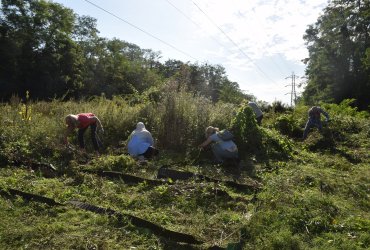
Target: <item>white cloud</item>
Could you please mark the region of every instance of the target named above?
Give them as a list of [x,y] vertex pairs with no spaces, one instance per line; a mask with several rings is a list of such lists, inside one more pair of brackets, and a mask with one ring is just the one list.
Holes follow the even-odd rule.
[[[327,5],[327,0],[312,0],[308,1],[290,0],[267,0],[253,1],[237,0],[229,1],[199,0],[195,2],[209,17],[220,28],[228,35],[249,58],[244,56],[240,57],[241,51],[235,50],[239,56],[227,56],[228,62],[223,62],[229,65],[239,65],[248,63],[250,57],[254,62],[262,57],[271,56],[278,53],[283,54],[285,58],[299,64],[301,59],[307,57],[307,51],[304,44],[303,36],[308,25],[314,23],[317,19],[321,10]],[[230,48],[235,46],[194,4],[192,14],[192,19],[199,24],[206,33],[202,32],[202,36],[209,35],[218,38],[221,43]],[[244,59],[244,63],[240,62]]]
[[[321,11],[327,4],[327,0],[191,0],[187,1],[181,0],[156,1],[150,0],[128,0],[124,1],[108,0],[95,0],[94,2],[153,35],[174,46],[177,50],[123,23],[90,5],[83,1],[55,0],[79,10],[78,14],[92,15],[98,19],[98,27],[102,36],[110,38],[115,37],[137,44],[142,48],[150,48],[156,51],[162,51],[162,60],[170,58],[181,60],[185,62],[189,60],[223,65],[230,80],[238,82],[241,89],[246,90],[255,95],[259,99],[271,102],[277,98],[289,103],[290,97],[284,94],[288,91],[284,86],[289,83],[285,78],[295,72],[296,75],[304,76],[304,66],[300,61],[307,56],[307,51],[302,38],[308,25],[315,23]],[[193,1],[218,25],[216,26],[192,3]],[[223,31],[231,38],[233,43],[221,32]]]
[[[270,102],[277,100],[282,100],[286,103],[290,103],[290,96],[285,94],[290,91],[286,86],[290,80],[285,78],[293,74],[303,76],[305,65],[300,61],[308,56],[308,52],[304,43],[303,36],[308,25],[315,23],[322,11],[328,5],[328,0],[231,0],[227,1],[215,0],[192,0],[200,7],[202,11],[193,4],[189,16],[202,28],[192,37],[198,41],[205,41],[207,37],[218,41],[211,47],[209,42],[199,45],[202,49],[207,58],[212,58],[223,65],[226,69],[230,79],[239,83],[241,89],[248,90],[260,99]],[[223,32],[227,34],[227,38]]]

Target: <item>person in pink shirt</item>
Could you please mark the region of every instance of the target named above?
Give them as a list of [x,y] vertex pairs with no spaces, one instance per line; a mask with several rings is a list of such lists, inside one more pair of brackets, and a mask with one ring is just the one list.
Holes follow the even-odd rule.
[[90,127],[92,141],[95,151],[99,151],[99,145],[97,137],[97,129],[98,129],[103,132],[104,131],[101,123],[97,116],[96,116],[92,113],[82,113],[78,114],[70,114],[65,117],[65,123],[66,121],[67,128],[64,140],[65,140],[65,144],[68,145],[68,136],[73,132],[75,128],[78,128],[78,139],[81,150],[85,148],[84,138],[84,134],[88,127]]

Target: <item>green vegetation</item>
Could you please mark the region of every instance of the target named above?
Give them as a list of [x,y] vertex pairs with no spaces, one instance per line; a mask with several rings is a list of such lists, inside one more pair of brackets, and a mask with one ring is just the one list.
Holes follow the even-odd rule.
[[[147,229],[134,226],[126,218],[119,222],[116,218],[80,210],[70,206],[55,207],[21,198],[2,196],[0,200],[0,248],[7,249],[31,248],[106,249],[159,249],[184,248],[205,249],[215,245],[232,248],[239,245],[246,249],[365,249],[369,247],[370,239],[368,232],[370,225],[368,213],[370,206],[368,194],[369,188],[369,140],[370,132],[369,113],[357,111],[350,106],[351,101],[345,101],[340,104],[322,104],[332,117],[332,121],[324,127],[322,135],[315,130],[310,133],[306,141],[302,142],[292,130],[303,130],[308,106],[301,106],[283,113],[266,112],[263,128],[257,126],[247,105],[215,104],[201,97],[190,95],[181,90],[176,90],[158,102],[147,101],[139,104],[133,104],[128,100],[117,98],[110,100],[103,97],[81,102],[14,102],[1,105],[1,170],[0,187],[4,190],[11,188],[48,197],[62,203],[74,199],[140,217],[174,231],[190,234],[202,241],[202,245],[186,245],[172,242],[156,235]],[[100,117],[106,129],[102,139],[104,143],[104,152],[99,158],[92,154],[92,145],[88,145],[88,154],[65,148],[61,141],[61,134],[64,128],[63,118],[69,111],[84,111],[93,110]],[[241,139],[238,143],[242,159],[240,176],[229,168],[212,165],[206,152],[198,157],[196,147],[203,139],[204,128],[210,124],[225,127],[232,127]],[[196,180],[173,181],[153,186],[148,183],[130,184],[118,179],[111,179],[100,177],[90,171],[111,170],[155,180],[159,168],[164,165],[173,169],[189,171],[224,180],[235,180],[240,183],[260,183],[262,188],[255,194],[248,194],[220,184]],[[152,131],[162,154],[147,165],[139,165],[125,153],[125,140],[138,120],[143,120]],[[29,169],[31,162],[52,163],[57,169],[57,178],[44,178],[42,171]],[[25,120],[25,104],[30,112]],[[155,115],[151,110],[156,106]]]
[[369,32],[370,2],[366,0],[362,1],[334,0],[329,3],[315,24],[309,26],[304,36],[310,56],[304,60],[307,65],[306,74],[308,79],[306,87],[303,94],[303,98],[306,103],[313,105],[320,101],[340,103],[343,99],[356,98],[356,106],[365,109],[369,106],[370,94],[368,90],[370,87],[370,45]]
[[255,98],[241,91],[238,84],[229,80],[223,66],[219,65],[185,63],[178,60],[170,59],[164,62],[160,62],[161,54],[150,49],[144,49],[134,44],[117,39],[108,39],[99,36],[96,19],[88,16],[80,16],[60,4],[43,0],[39,1],[33,0],[20,1],[16,0],[1,0],[0,19],[0,98],[5,101],[13,95],[23,96],[26,91],[30,91],[33,98],[40,100],[48,100],[55,97],[63,99],[78,98],[88,98],[95,95],[99,96],[103,93],[108,98],[115,96],[130,97],[148,91],[152,92],[149,98],[159,99],[161,94],[155,88],[170,80],[180,84],[185,90],[195,93],[200,93],[214,100],[221,100],[233,103],[239,103],[244,97]]
[[[238,84],[229,80],[223,67],[218,65],[184,63],[177,60],[159,61],[160,54],[117,39],[111,40],[99,37],[94,18],[74,14],[71,10],[51,1],[19,0],[2,0],[0,16],[0,96],[3,101],[0,105],[0,249],[209,249],[214,246],[229,249],[370,249],[369,191],[370,175],[370,115],[366,108],[369,104],[369,44],[368,33],[369,1],[333,1],[316,24],[309,28],[305,37],[310,54],[307,71],[308,83],[300,103],[295,108],[288,108],[278,101],[271,105],[261,102],[264,112],[263,126],[257,125],[252,111],[244,101],[256,98],[241,91]],[[86,140],[86,152],[63,145],[64,118],[68,113],[94,112],[101,120],[106,133],[100,135],[103,146],[100,157],[94,154],[90,140]],[[241,160],[240,168],[212,164],[210,151],[199,151],[198,146],[204,139],[204,129],[210,125],[231,130],[236,137]],[[142,121],[152,133],[161,154],[145,165],[140,165],[127,154],[126,140],[138,121]],[[72,199],[140,218],[169,230],[193,236],[203,243],[190,245],[161,236],[154,230],[139,226],[128,216],[98,214],[76,208],[69,203]],[[309,105],[321,105],[330,115],[331,121],[325,124],[321,134],[314,128],[305,141],[301,140]],[[163,167],[197,174],[186,180],[157,180],[158,170]],[[14,189],[50,198],[60,204],[53,206],[14,194]],[[101,177],[113,171],[120,173],[121,178]],[[235,182],[255,189],[242,190],[235,187]],[[76,136],[70,136],[71,145],[78,145]],[[136,180],[130,183],[123,175]],[[216,178],[224,182],[211,182]]]
[[[154,89],[168,81],[179,83],[184,90],[196,93],[200,93],[214,101],[221,101],[238,104],[246,98],[255,100],[254,96],[242,92],[237,82],[230,81],[223,66],[185,62],[173,59],[161,62],[161,53],[140,47],[125,41],[100,37],[96,19],[88,16],[80,16],[62,5],[51,1],[37,0],[1,0],[0,19],[0,98],[5,101],[15,94],[22,97],[28,90],[36,100],[46,100],[56,97],[64,99],[77,98],[87,98],[104,93],[107,98],[115,96],[135,96],[151,89],[153,93],[150,98],[160,98],[160,94]],[[369,28],[368,24],[370,1],[332,0],[315,23],[309,26],[304,36],[310,56],[303,60],[307,65],[306,75],[308,79],[301,99],[307,104],[316,105],[319,101],[339,103],[344,99],[356,99],[355,105],[365,111],[369,104],[370,49]]]

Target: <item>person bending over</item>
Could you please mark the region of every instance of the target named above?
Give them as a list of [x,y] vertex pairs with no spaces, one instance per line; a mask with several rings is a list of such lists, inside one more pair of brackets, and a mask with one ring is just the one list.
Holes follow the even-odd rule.
[[318,106],[315,106],[311,107],[308,113],[309,118],[305,126],[304,132],[303,135],[303,140],[305,140],[306,139],[308,134],[311,127],[317,127],[321,133],[322,130],[321,115],[322,114],[326,117],[326,121],[329,121],[329,117],[328,113],[323,110],[319,107]]
[[226,160],[230,159],[234,160],[238,160],[238,150],[236,144],[231,140],[223,140],[218,134],[220,129],[210,126],[206,128],[205,135],[207,139],[201,144],[198,146],[202,149],[211,144],[212,151],[216,161],[216,163],[222,163]]
[[65,140],[65,144],[68,145],[68,137],[74,130],[76,127],[78,130],[78,137],[79,145],[81,149],[85,149],[84,134],[86,130],[90,127],[91,137],[94,149],[97,151],[99,150],[99,142],[97,136],[97,129],[98,129],[103,132],[104,131],[101,123],[97,116],[96,116],[92,113],[81,113],[79,114],[70,114],[65,117],[65,121],[67,126],[67,129],[64,140]]

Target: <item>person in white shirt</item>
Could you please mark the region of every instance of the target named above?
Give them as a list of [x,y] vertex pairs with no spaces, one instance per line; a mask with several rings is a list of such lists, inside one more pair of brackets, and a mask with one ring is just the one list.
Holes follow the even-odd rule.
[[131,134],[129,137],[129,141],[127,145],[128,151],[130,155],[136,158],[139,158],[139,160],[143,160],[146,158],[150,158],[154,155],[158,154],[158,150],[153,147],[154,142],[153,138],[151,134],[145,127],[144,123],[140,122],[138,122],[136,126],[136,128]]

